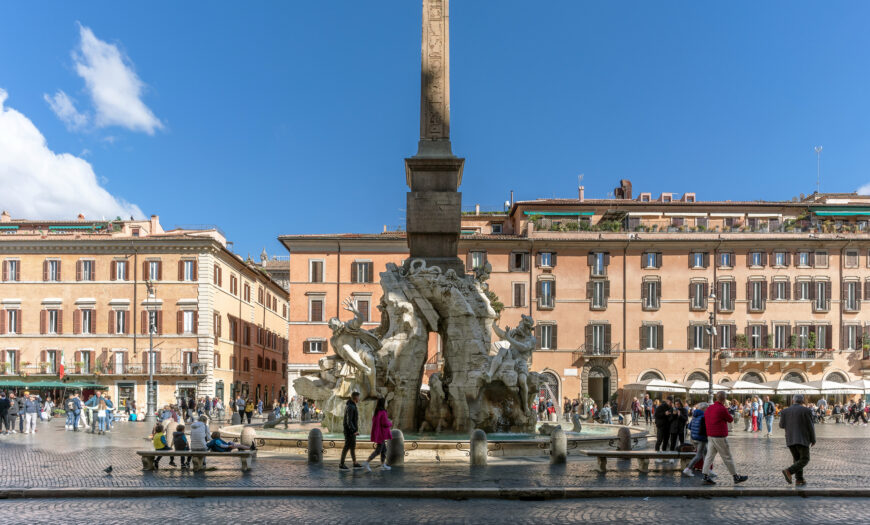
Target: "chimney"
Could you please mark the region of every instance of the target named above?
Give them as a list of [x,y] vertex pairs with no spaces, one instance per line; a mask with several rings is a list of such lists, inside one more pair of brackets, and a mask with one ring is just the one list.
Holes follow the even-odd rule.
[[82,221],[86,220],[84,215],[80,213],[77,217],[77,220]]
[[475,215],[480,215],[480,207],[479,203],[475,205]]
[[578,186],[578,198],[580,202],[583,202],[584,200],[584,186]]
[[4,210],[0,216],[0,222],[7,223],[12,221],[10,214],[6,211]]

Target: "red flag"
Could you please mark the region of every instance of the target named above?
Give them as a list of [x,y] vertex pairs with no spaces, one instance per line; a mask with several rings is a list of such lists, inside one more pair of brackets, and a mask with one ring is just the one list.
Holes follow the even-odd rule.
[[63,379],[65,371],[65,364],[64,353],[62,350],[61,357],[59,368],[59,379]]

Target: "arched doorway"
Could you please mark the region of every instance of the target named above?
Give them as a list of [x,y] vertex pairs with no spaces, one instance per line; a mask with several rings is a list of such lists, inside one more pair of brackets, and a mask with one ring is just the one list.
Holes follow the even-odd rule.
[[599,358],[593,358],[585,363],[581,373],[581,391],[583,395],[588,395],[590,399],[596,402],[599,407],[610,400],[611,396],[615,393],[618,374],[616,368],[611,359]]
[[755,372],[747,372],[742,378],[743,381],[751,383],[760,384],[764,382],[762,377],[759,373]]
[[588,392],[591,398],[598,403],[599,407],[609,401],[611,391],[610,378],[609,372],[605,369],[600,367],[594,367],[589,370],[588,381],[589,388]]

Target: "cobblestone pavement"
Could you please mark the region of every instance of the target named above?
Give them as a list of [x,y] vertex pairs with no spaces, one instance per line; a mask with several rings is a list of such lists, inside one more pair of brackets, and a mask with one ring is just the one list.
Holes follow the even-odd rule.
[[[335,452],[328,452],[325,466],[312,468],[306,465],[301,454],[292,458],[271,458],[264,451],[249,473],[240,473],[237,460],[209,458],[209,466],[217,469],[199,474],[164,466],[157,472],[141,472],[141,460],[132,451],[151,448],[147,438],[148,428],[142,423],[118,423],[114,432],[105,435],[65,432],[62,419],[40,424],[38,434],[0,436],[0,453],[4,475],[0,477],[0,488],[121,487],[336,487],[386,488],[391,487],[496,487],[500,488],[551,487],[639,488],[644,487],[699,487],[700,477],[687,478],[674,471],[655,471],[645,476],[634,470],[612,471],[603,476],[594,471],[592,460],[573,456],[568,466],[550,467],[545,458],[493,460],[486,469],[471,469],[464,463],[444,462],[439,464],[409,462],[405,468],[386,472],[376,469],[374,473],[359,471],[341,474],[337,470]],[[845,489],[870,486],[870,456],[866,453],[870,428],[839,425],[819,425],[819,443],[813,450],[806,476],[810,487]],[[779,471],[791,463],[791,457],[780,434],[771,439],[738,431],[730,442],[739,471],[750,476],[746,487],[787,487]],[[720,486],[732,486],[728,476],[722,475]],[[114,470],[110,476],[102,471],[110,464]],[[716,470],[722,474],[725,470],[717,459]],[[369,449],[360,444],[360,456]]]
[[712,523],[735,524],[756,523],[849,524],[866,522],[865,499],[811,499],[727,498],[710,500],[675,498],[562,501],[527,501],[473,500],[462,501],[402,499],[310,498],[305,499],[267,498],[218,499],[214,498],[144,498],[129,500],[84,499],[16,501],[0,501],[0,510],[6,524],[102,523],[208,523],[212,525],[246,523],[371,524],[503,524],[508,515],[510,524],[571,523],[582,522],[588,524],[620,522],[624,524],[673,523]]

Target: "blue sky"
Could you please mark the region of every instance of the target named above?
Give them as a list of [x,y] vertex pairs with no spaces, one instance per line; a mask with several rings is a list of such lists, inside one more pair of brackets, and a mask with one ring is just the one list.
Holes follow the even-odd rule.
[[[347,2],[206,3],[27,2],[8,7],[0,22],[0,205],[17,217],[90,215],[125,213],[159,214],[164,225],[219,224],[241,254],[282,253],[275,236],[286,233],[372,232],[404,223],[404,158],[415,153],[419,127],[420,1],[407,0]],[[451,6],[452,139],[454,152],[467,158],[462,189],[464,206],[498,207],[513,189],[517,199],[576,196],[577,175],[583,173],[588,196],[605,197],[621,177],[631,179],[636,191],[695,191],[700,199],[783,199],[815,190],[815,145],[822,145],[822,191],[853,191],[870,183],[870,31],[866,30],[870,5],[858,2],[521,2],[454,1]]]

